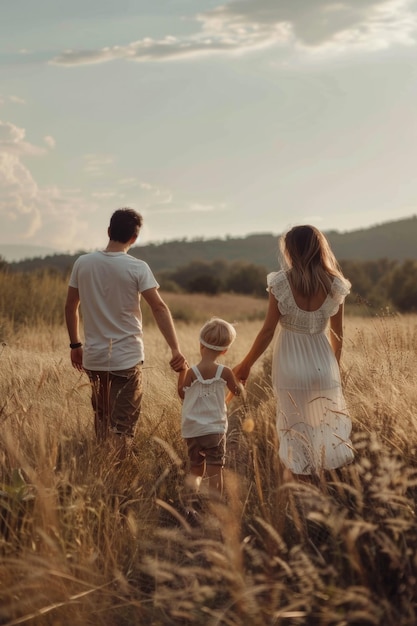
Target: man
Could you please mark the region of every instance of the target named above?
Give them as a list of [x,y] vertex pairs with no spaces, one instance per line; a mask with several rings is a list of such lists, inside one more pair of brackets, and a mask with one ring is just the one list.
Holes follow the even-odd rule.
[[[158,292],[159,286],[149,267],[146,263],[126,253],[136,241],[143,221],[142,216],[131,208],[117,209],[112,216],[108,230],[109,241],[105,250],[81,255],[74,264],[69,283],[65,309],[65,317],[70,340],[71,360],[73,367],[80,371],[86,370],[92,385],[92,403],[95,414],[95,430],[98,441],[103,441],[112,432],[123,447],[131,440],[139,417],[142,395],[142,365],[144,358],[144,351],[140,300],[142,295],[150,307],[157,324],[172,353],[170,365],[177,372],[185,366],[185,358],[181,353],[170,311]],[[85,340],[84,350],[80,338],[80,304],[82,312]]]

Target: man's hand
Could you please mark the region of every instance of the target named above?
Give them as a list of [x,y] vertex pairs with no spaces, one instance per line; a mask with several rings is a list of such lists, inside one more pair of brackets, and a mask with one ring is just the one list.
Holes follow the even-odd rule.
[[186,364],[186,359],[183,354],[179,351],[173,351],[172,353],[172,357],[170,361],[170,365],[172,369],[176,372],[178,372],[182,370]]
[[80,371],[83,371],[82,359],[83,357],[83,348],[81,347],[79,348],[71,349],[70,355],[72,366],[76,369]]

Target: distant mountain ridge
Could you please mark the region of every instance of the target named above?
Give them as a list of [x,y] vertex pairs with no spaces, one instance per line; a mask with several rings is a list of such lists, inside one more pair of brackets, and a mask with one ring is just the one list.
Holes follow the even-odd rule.
[[[177,240],[135,247],[130,250],[130,254],[149,263],[154,272],[169,271],[196,261],[211,262],[215,260],[240,261],[262,266],[270,271],[276,269],[278,264],[278,235],[260,233],[241,238]],[[386,258],[392,260],[417,259],[417,215],[408,218],[379,224],[368,228],[345,232],[327,231],[326,234],[338,260],[369,261]],[[60,271],[68,271],[81,252],[75,255],[56,254],[45,257],[25,260],[8,264],[12,270],[29,271],[41,268],[53,268]]]
[[45,247],[33,245],[25,245],[3,244],[0,243],[0,256],[8,262],[19,262],[23,260],[37,258],[42,258],[48,255],[58,254],[57,251],[50,247]]
[[[243,261],[263,266],[270,271],[276,269],[278,261],[278,235],[258,233],[242,238],[232,238],[207,240],[177,241],[149,245],[132,249],[131,254],[146,261],[155,271],[168,270],[197,260],[210,262],[219,259],[230,261]],[[327,231],[326,235],[338,259],[361,261],[376,260],[384,258],[401,261],[405,259],[417,259],[417,215],[406,219],[379,224],[369,228],[346,232]]]

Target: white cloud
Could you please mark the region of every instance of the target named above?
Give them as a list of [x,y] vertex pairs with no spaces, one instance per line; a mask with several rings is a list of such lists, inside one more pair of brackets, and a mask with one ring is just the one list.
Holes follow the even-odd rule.
[[118,179],[118,184],[122,186],[124,189],[136,189],[135,194],[139,199],[141,203],[148,206],[151,204],[170,204],[173,199],[173,193],[169,190],[162,187],[133,177]]
[[48,147],[52,149],[55,148],[56,144],[56,141],[52,136],[48,135],[44,137],[44,141]]
[[205,28],[207,32],[186,39],[168,36],[160,40],[149,38],[134,42],[126,46],[118,46],[108,47],[98,50],[77,51],[67,50],[51,61],[52,64],[69,66],[87,64],[94,64],[121,59],[125,59],[140,62],[179,60],[217,54],[234,54],[273,45],[279,41],[283,43],[288,40],[289,30],[286,25],[273,26],[272,33],[266,33],[250,27],[246,28],[244,33],[238,30],[234,32],[210,32],[210,28]]
[[[26,130],[8,122],[0,122],[0,217],[2,225],[1,237],[9,243],[23,242],[63,249],[80,249],[88,240],[90,230],[87,225],[87,216],[98,209],[97,204],[85,202],[79,190],[64,190],[57,187],[40,187],[29,169],[21,160],[28,155],[45,155],[46,151],[26,142]],[[96,244],[93,240],[91,247]]]
[[1,95],[0,98],[0,105],[4,105],[8,102],[10,102],[14,104],[22,104],[20,105],[26,104],[26,101],[22,98],[18,96],[14,95],[9,95],[5,96]]
[[22,98],[18,96],[14,95],[9,95],[8,99],[9,97],[10,102],[17,104],[26,104],[26,101]]
[[184,215],[184,219],[187,219],[187,216],[191,216],[195,217],[195,214],[212,213],[216,212],[217,213],[226,211],[228,206],[224,203],[212,204],[208,204],[200,202],[185,202],[183,203],[178,200],[171,199],[171,201],[166,203],[160,202],[150,202],[144,206],[144,210],[154,214],[170,214],[168,215],[180,214]]
[[45,149],[25,141],[26,131],[22,128],[15,125],[9,122],[4,122],[0,120],[0,152],[6,152],[10,154],[23,155],[41,155],[45,153]]
[[63,190],[56,187],[40,187],[29,170],[21,161],[17,154],[1,153],[0,158],[0,217],[2,224],[2,239],[10,243],[28,243],[48,246],[56,249],[75,250],[94,247],[98,242],[90,236],[91,230],[88,226],[89,215],[97,209],[97,205],[89,201],[88,204],[77,190]]
[[218,205],[208,204],[204,204],[196,202],[192,203],[188,206],[188,210],[193,213],[199,213],[216,212],[225,210],[226,206],[224,203]]
[[128,177],[126,178],[120,179],[117,181],[119,185],[121,185],[129,187],[134,187],[138,185],[139,183],[137,179],[133,177]]
[[330,0],[233,0],[194,17],[199,29],[194,35],[186,37],[167,36],[161,39],[146,38],[123,46],[116,46],[93,50],[67,50],[50,62],[59,65],[72,65],[100,63],[118,59],[125,59],[140,62],[177,60],[197,57],[203,55],[247,53],[263,47],[280,46],[290,46],[309,52],[320,50],[333,53],[343,50],[374,49],[398,43],[405,44],[415,43],[416,25],[416,0],[351,0],[347,2],[337,2]]
[[0,145],[18,144],[24,139],[25,135],[25,130],[14,125],[8,122],[0,122]]
[[91,197],[98,199],[102,199],[113,198],[117,196],[118,195],[116,192],[112,191],[102,191],[100,192],[93,192],[91,193]]
[[183,200],[179,198],[180,194],[157,184],[131,177],[127,178],[119,179],[118,183],[125,192],[124,195],[118,194],[118,198],[126,198],[128,205],[136,207],[145,215],[172,215],[180,214],[185,217],[204,213],[224,211],[227,205],[223,203],[213,204],[209,204],[197,201],[193,201]]
[[145,190],[149,190],[149,191],[153,189],[153,186],[149,183],[144,182],[140,182],[139,184],[140,188]]
[[23,237],[30,237],[37,229],[39,225],[39,211],[33,202],[38,192],[38,188],[28,169],[22,164],[17,154],[2,151],[0,154],[0,213],[5,221],[3,229],[8,231],[8,224],[15,222],[17,227],[20,227]]
[[[164,224],[168,216],[180,215],[185,222],[194,215],[224,210],[224,205],[213,205],[197,201],[192,202],[175,198],[173,191],[157,183],[133,177],[120,178],[115,184],[113,190],[108,184],[103,188],[92,189],[87,195],[82,189],[64,188],[40,185],[24,160],[27,155],[37,155],[41,157],[48,154],[47,150],[28,143],[26,130],[10,122],[0,122],[0,220],[2,224],[1,239],[13,243],[24,243],[47,246],[56,249],[75,251],[93,249],[105,243],[107,219],[118,205],[133,206],[145,215],[146,228],[143,234],[145,239],[149,228],[147,222],[150,215],[158,224],[158,215]],[[104,154],[88,154],[83,157],[83,164],[88,173],[98,176],[114,163],[113,156]],[[45,135],[44,140],[52,148],[51,135]]]
[[150,193],[152,199],[159,205],[164,205],[171,204],[173,200],[173,193],[169,190],[147,183],[141,182],[140,185],[141,189],[146,191]]
[[306,215],[300,217],[298,222],[296,223],[312,224],[314,225],[323,223],[325,221],[323,217],[319,215]]
[[417,23],[416,12],[411,9],[414,1],[406,0],[392,0],[376,3],[369,11],[369,16],[367,20],[358,20],[348,28],[337,30],[330,39],[321,41],[319,45],[309,48],[309,52],[321,53],[325,54],[343,52],[350,50],[375,50],[384,49],[396,44],[405,45],[415,45],[416,41]]
[[84,171],[88,174],[95,177],[99,177],[104,176],[108,167],[114,163],[114,157],[108,155],[92,154],[88,154],[83,156],[84,162]]

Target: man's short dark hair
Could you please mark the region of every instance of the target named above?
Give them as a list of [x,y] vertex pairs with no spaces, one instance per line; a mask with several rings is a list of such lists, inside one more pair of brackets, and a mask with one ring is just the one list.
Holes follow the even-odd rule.
[[133,237],[138,235],[143,222],[142,216],[134,210],[130,208],[122,208],[115,211],[111,217],[109,229],[109,238],[113,241],[124,243],[126,243]]

